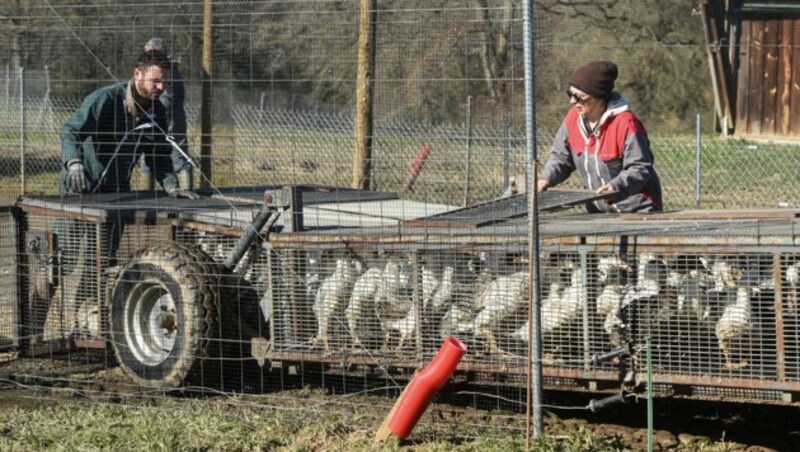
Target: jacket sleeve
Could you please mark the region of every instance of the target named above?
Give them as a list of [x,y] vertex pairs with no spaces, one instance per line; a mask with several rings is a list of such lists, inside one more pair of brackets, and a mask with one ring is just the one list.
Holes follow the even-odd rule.
[[173,167],[172,154],[172,145],[166,140],[165,133],[167,129],[167,117],[166,110],[159,104],[156,113],[155,121],[158,125],[151,154],[152,162],[152,169],[154,178],[159,181],[163,188],[167,190],[178,186],[178,181]]
[[166,140],[160,139],[155,143],[153,153],[153,172],[154,176],[160,183],[165,190],[178,187],[178,180],[173,168],[172,153],[172,147]]
[[640,192],[652,176],[653,172],[654,157],[650,148],[649,140],[644,129],[635,119],[631,119],[628,124],[628,129],[624,138],[622,170],[610,183],[620,194],[621,199]]
[[187,120],[184,106],[185,90],[184,81],[180,69],[175,67],[172,72],[171,80],[169,85],[169,89],[164,92],[159,99],[166,109],[168,118],[168,132],[183,152],[173,148],[171,153],[173,164],[173,169],[176,173],[192,166],[192,163],[187,159],[188,153]]
[[551,152],[545,166],[540,178],[549,182],[550,186],[554,186],[566,180],[576,168],[570,147],[568,141],[568,135],[566,125],[563,121],[556,135]]
[[[83,152],[83,144],[92,134],[95,131],[105,103],[106,97],[95,92],[89,95],[63,126],[61,136],[61,160],[62,168],[66,168],[68,164],[73,161],[78,161],[83,162],[84,157]],[[87,145],[94,145],[91,142]]]
[[187,127],[187,122],[184,104],[185,94],[185,84],[180,70],[176,68],[173,72],[173,77],[169,94],[170,108],[168,112],[170,115],[170,133],[185,138]]

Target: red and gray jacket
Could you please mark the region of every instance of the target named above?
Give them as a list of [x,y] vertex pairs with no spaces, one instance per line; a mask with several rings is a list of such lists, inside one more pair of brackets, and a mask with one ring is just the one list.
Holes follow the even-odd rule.
[[541,177],[553,186],[565,181],[575,169],[581,174],[586,189],[593,191],[609,181],[618,194],[614,198],[587,203],[587,211],[592,212],[647,212],[663,210],[662,194],[660,180],[653,166],[654,160],[645,129],[634,113],[630,111],[628,100],[615,92],[594,131],[590,130],[583,119],[574,107],[568,112],[556,136],[552,150]]

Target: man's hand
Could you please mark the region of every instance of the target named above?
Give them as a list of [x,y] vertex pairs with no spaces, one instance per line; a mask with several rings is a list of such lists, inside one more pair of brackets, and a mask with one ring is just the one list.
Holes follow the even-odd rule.
[[192,191],[182,189],[177,187],[172,187],[167,192],[170,198],[176,198],[200,199],[200,195]]
[[550,186],[550,184],[548,180],[543,179],[539,179],[538,181],[537,179],[537,186],[536,188],[538,192],[546,191]]
[[68,167],[68,173],[66,179],[66,188],[68,193],[81,193],[88,190],[88,182],[85,175],[83,163],[77,162],[73,162]]

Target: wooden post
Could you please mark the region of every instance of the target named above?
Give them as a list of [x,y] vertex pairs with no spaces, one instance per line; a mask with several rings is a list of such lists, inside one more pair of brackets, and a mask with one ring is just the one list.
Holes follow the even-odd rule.
[[211,163],[212,153],[211,147],[212,143],[212,111],[211,107],[212,95],[212,0],[204,0],[203,46],[202,51],[202,85],[201,108],[201,150],[200,167],[201,175],[200,188],[209,188],[212,180],[212,167]]
[[372,150],[373,120],[373,86],[375,51],[375,28],[376,0],[360,0],[360,7],[359,50],[358,59],[356,95],[355,145],[353,159],[353,173],[352,188],[359,189],[370,189]]
[[26,145],[25,141],[26,135],[26,127],[25,123],[26,119],[25,98],[25,72],[23,67],[19,67],[19,96],[20,118],[20,185],[21,194],[26,194],[26,164],[25,160],[26,150]]
[[726,64],[725,57],[721,44],[719,27],[724,13],[724,6],[719,0],[700,0],[700,7],[706,42],[707,54],[712,77],[716,116],[718,122],[718,128],[724,135],[728,135],[730,131],[734,129],[734,119],[731,108],[731,88],[728,84],[728,72],[730,64]]

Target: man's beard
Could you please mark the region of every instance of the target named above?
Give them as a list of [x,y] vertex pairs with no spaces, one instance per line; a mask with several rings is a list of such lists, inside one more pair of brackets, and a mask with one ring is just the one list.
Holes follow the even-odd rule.
[[149,91],[146,96],[142,94],[143,89],[140,90],[138,85],[137,87],[136,92],[138,102],[149,105],[153,101],[157,100],[161,93],[155,94],[156,92],[153,90]]

